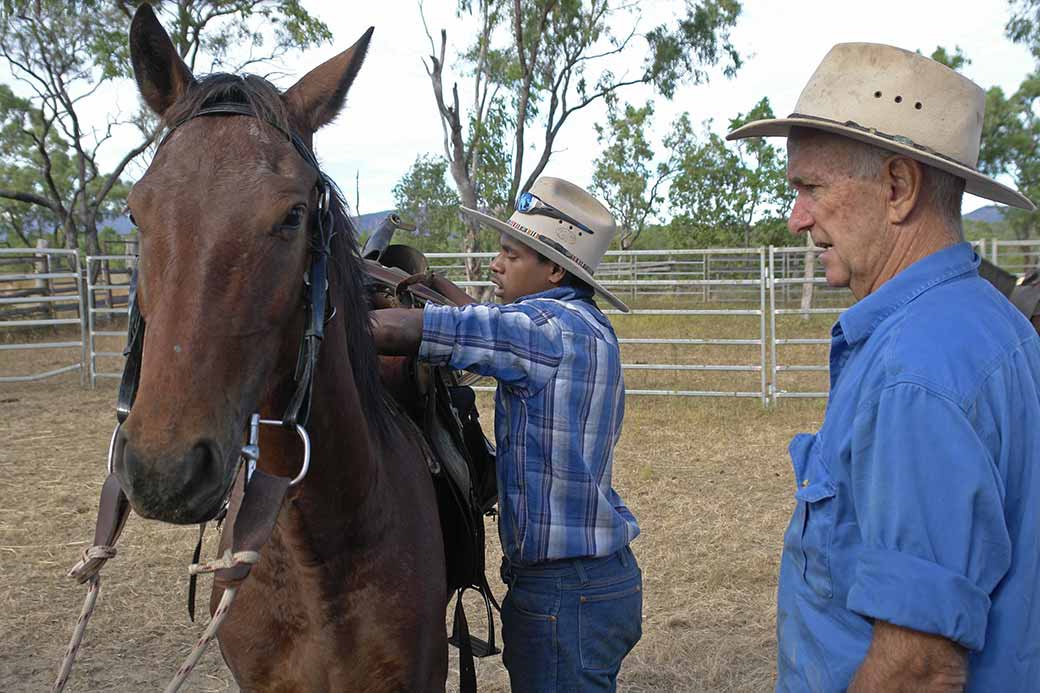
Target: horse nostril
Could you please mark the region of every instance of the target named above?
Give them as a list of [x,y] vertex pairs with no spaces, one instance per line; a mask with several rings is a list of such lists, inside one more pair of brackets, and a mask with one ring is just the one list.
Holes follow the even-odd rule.
[[224,478],[219,467],[220,455],[215,443],[211,441],[201,441],[194,446],[184,461],[184,472],[187,484],[196,484],[206,488],[213,483],[219,483]]

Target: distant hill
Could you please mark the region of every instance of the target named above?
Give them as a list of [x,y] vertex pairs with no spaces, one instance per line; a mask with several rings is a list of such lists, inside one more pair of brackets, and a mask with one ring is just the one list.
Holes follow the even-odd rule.
[[988,205],[975,210],[961,218],[964,220],[992,224],[1004,221],[1004,212],[1007,208],[1000,205]]

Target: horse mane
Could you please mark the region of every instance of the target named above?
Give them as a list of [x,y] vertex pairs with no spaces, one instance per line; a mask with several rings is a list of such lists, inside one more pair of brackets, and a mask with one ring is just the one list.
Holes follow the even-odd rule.
[[[353,378],[366,418],[373,433],[383,434],[389,429],[390,411],[385,402],[369,318],[369,301],[363,279],[365,271],[358,244],[357,234],[347,212],[348,207],[340,190],[331,179],[327,179],[331,186],[330,215],[332,220],[330,265],[335,268],[335,277],[330,277],[330,291],[338,291],[342,309],[331,323],[343,325]],[[266,79],[252,74],[239,75],[215,73],[201,78],[163,114],[163,123],[171,128],[195,116],[205,107],[225,103],[248,105],[259,119],[287,133],[292,131],[292,119],[280,91]]]

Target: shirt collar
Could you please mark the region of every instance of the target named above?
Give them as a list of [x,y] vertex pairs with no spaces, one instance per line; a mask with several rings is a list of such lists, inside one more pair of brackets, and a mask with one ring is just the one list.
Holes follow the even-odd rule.
[[840,315],[835,330],[840,329],[846,342],[850,345],[867,338],[881,322],[897,310],[931,288],[955,277],[976,272],[981,261],[969,243],[961,242],[945,248],[914,263],[883,284],[879,289],[858,302]]
[[520,297],[515,302],[520,302],[537,299],[574,300],[591,300],[593,293],[591,288],[583,287],[578,288],[574,286],[569,285],[557,287],[544,291]]

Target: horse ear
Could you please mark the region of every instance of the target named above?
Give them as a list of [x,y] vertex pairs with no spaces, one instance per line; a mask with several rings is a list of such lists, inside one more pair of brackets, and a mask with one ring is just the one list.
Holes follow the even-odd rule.
[[161,117],[166,111],[195,81],[191,71],[178,54],[167,33],[158,20],[149,4],[143,2],[136,11],[130,27],[130,45],[132,65],[140,93],[150,108]]
[[332,121],[343,107],[346,95],[363,62],[374,28],[370,27],[354,45],[311,71],[285,92],[284,98],[297,124],[302,130],[312,133]]

